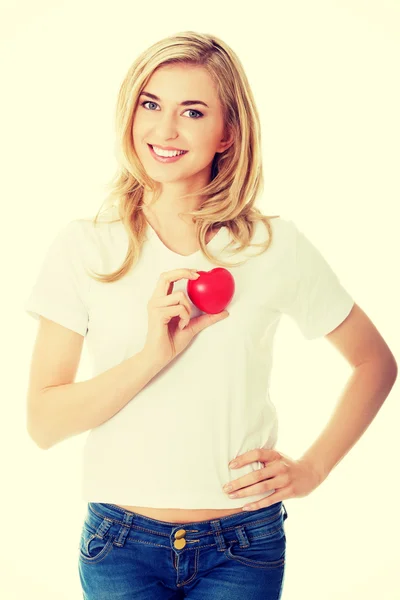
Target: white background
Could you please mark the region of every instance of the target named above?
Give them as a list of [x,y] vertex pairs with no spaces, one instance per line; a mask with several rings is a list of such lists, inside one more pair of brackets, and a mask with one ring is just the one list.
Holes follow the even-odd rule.
[[[71,600],[83,597],[78,576],[78,545],[85,505],[80,499],[81,453],[87,434],[72,438],[46,452],[37,448],[25,431],[28,372],[38,323],[22,311],[48,246],[58,230],[71,219],[93,217],[106,196],[105,186],[115,171],[113,118],[117,94],[128,67],[140,52],[162,37],[188,29],[220,36],[239,55],[251,84],[262,119],[265,190],[260,206],[264,213],[293,219],[328,260],[348,290],[378,328],[398,360],[399,355],[399,184],[400,94],[399,84],[400,8],[396,0],[355,1],[217,2],[161,2],[49,0],[2,2],[0,18],[2,87],[1,98],[1,247],[3,273],[2,390],[0,443],[2,483],[1,502],[0,597],[9,600]],[[282,600],[340,600],[399,599],[399,504],[398,465],[399,391],[397,383],[366,433],[320,487],[306,498],[286,500],[287,562]],[[308,448],[325,425],[352,369],[325,339],[306,341],[292,320],[284,317],[277,333],[271,394],[279,415],[278,449],[296,459]],[[88,358],[84,349],[77,380],[91,378]]]

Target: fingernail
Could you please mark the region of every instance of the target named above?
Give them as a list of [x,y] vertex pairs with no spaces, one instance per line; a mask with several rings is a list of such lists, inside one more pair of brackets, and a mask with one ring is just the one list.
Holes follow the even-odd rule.
[[229,467],[233,467],[232,468],[237,466],[238,462],[237,464],[237,461],[231,461],[233,462],[229,463]]

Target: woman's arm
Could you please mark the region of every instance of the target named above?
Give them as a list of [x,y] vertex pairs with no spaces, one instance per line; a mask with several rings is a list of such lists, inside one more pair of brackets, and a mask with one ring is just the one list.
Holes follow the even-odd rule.
[[347,318],[334,330],[325,336],[347,360],[354,369],[338,401],[332,416],[327,425],[314,443],[302,456],[302,460],[308,461],[318,471],[322,482],[359,439],[376,415],[393,386],[397,376],[397,364],[394,357],[386,343],[372,322],[356,303]]

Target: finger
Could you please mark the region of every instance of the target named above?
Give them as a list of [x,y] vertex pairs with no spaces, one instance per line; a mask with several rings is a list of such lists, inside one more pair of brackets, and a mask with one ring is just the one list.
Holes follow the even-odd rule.
[[201,331],[207,327],[219,321],[223,320],[229,316],[229,311],[223,311],[215,314],[205,314],[195,317],[190,321],[190,325],[194,332],[197,333]]
[[232,488],[229,491],[230,493],[238,491],[240,489],[248,487],[258,483],[265,480],[268,477],[266,477],[264,469],[257,469],[242,476],[235,480],[230,481],[222,487],[225,492],[228,485]]
[[252,495],[265,493],[271,490],[279,489],[287,485],[287,477],[281,475],[268,479],[264,479],[259,481],[253,485],[249,484],[246,486],[236,486],[232,491],[226,492],[230,498],[235,497],[239,498],[248,496]]
[[174,316],[179,316],[183,320],[188,320],[188,314],[185,306],[180,304],[159,308],[161,316],[161,320],[163,324],[168,324]]
[[286,500],[291,498],[294,496],[290,492],[288,487],[284,487],[271,494],[264,499],[262,499],[255,503],[251,503],[243,506],[241,510],[259,510],[257,509],[268,507],[278,502]]
[[197,279],[199,275],[195,275],[191,269],[177,269],[175,270],[169,271],[161,273],[158,281],[155,288],[152,298],[160,297],[161,296],[165,296],[172,291],[173,287],[173,283],[177,281],[185,278],[190,279]]
[[239,489],[244,487],[258,482],[262,480],[269,479],[278,475],[282,474],[281,465],[275,462],[267,466],[256,469],[247,474],[242,476],[237,479],[230,480],[227,484],[225,484],[224,488],[229,485],[232,486],[232,491]]
[[[276,459],[281,459],[281,453],[274,449],[257,448],[250,450],[241,455],[237,456],[229,462],[229,468],[236,469],[249,463],[254,462],[270,463]],[[232,465],[234,461],[236,464]]]
[[[183,330],[189,325],[190,321],[190,314],[186,319],[182,318],[178,326],[181,331]],[[191,331],[190,327],[189,329],[188,327],[188,331]]]
[[190,316],[191,311],[191,307],[188,299],[183,291],[177,291],[173,293],[166,296],[163,296],[153,299],[152,304],[154,307],[169,306],[175,304],[184,304]]

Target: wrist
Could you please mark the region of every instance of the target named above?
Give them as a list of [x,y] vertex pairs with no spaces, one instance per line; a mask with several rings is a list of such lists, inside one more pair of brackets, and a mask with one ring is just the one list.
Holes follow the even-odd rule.
[[324,464],[316,460],[311,457],[304,455],[298,461],[306,465],[313,472],[315,477],[320,485],[326,478],[328,474],[325,470],[323,465]]
[[139,353],[141,356],[143,362],[151,372],[153,377],[154,376],[165,367],[167,363],[163,361],[157,359],[155,353],[148,347],[144,346]]

